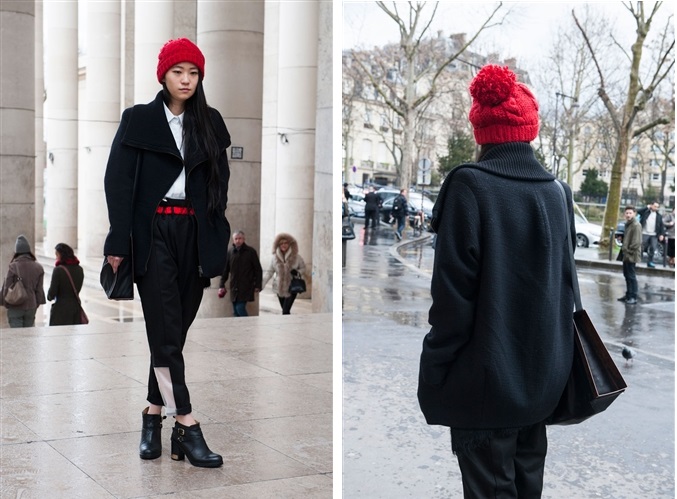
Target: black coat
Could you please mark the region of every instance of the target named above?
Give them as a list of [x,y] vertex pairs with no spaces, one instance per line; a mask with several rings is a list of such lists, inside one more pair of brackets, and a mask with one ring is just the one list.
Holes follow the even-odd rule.
[[364,196],[365,206],[365,211],[377,211],[380,207],[381,202],[381,198],[374,192],[369,192]]
[[[651,212],[650,207],[646,207],[636,211],[639,216],[640,223],[642,228],[642,232],[644,231],[647,219]],[[666,229],[663,223],[663,218],[660,213],[656,212],[656,220],[655,224],[656,234],[658,236],[666,234]]]
[[[126,256],[130,254],[129,241],[130,229],[133,237],[133,250],[135,278],[144,275],[149,257],[152,237],[152,223],[157,207],[186,164],[186,197],[192,202],[198,226],[198,251],[201,275],[210,278],[220,275],[225,265],[226,257],[222,249],[227,246],[230,239],[230,227],[225,215],[228,185],[230,175],[226,149],[230,144],[230,137],[225,123],[217,110],[210,108],[212,122],[216,132],[221,154],[219,162],[222,194],[216,216],[210,216],[207,211],[207,181],[209,172],[208,157],[196,144],[186,144],[185,163],[177,147],[167,121],[160,91],[154,101],[145,105],[137,105],[125,110],[111,148],[104,181],[110,227],[104,246],[104,255]],[[137,161],[139,166],[138,181],[132,210],[132,197]]]
[[494,146],[479,163],[456,168],[448,176],[437,202],[434,225],[438,228],[431,291],[433,302],[429,312],[430,331],[425,337],[421,354],[418,397],[427,422],[462,429],[520,428],[542,421],[551,414],[559,399],[571,369],[573,354],[572,314],[574,307],[568,251],[565,243],[567,214],[572,223],[568,241],[574,248],[576,239],[570,189],[565,185],[568,199],[566,206],[553,176],[538,163],[528,143],[509,143]]
[[80,324],[80,303],[78,297],[74,291],[70,280],[63,268],[67,268],[70,274],[78,294],[82,287],[84,279],[84,271],[80,265],[71,265],[59,265],[54,268],[50,285],[47,296],[48,300],[56,300],[51,308],[50,315],[50,326],[57,325],[67,325]]
[[228,252],[227,262],[222,274],[219,287],[223,288],[230,277],[230,295],[231,301],[254,301],[256,289],[261,290],[262,286],[262,269],[258,255],[255,249],[243,243],[238,250],[233,244]]

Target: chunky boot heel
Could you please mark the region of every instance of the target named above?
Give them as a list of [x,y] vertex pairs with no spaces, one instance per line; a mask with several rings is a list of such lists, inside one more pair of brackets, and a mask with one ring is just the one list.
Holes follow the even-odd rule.
[[160,415],[148,415],[148,407],[142,411],[142,426],[141,439],[139,449],[139,454],[142,459],[155,459],[161,456],[162,450],[161,430],[163,417]]
[[175,442],[172,438],[171,445],[171,459],[173,460],[180,461],[184,460],[185,456],[185,454],[177,442]]
[[223,462],[222,456],[214,453],[209,449],[204,439],[199,423],[189,426],[185,426],[176,422],[172,432],[171,441],[172,459],[177,460],[183,460],[185,456],[193,466],[210,468],[222,466]]

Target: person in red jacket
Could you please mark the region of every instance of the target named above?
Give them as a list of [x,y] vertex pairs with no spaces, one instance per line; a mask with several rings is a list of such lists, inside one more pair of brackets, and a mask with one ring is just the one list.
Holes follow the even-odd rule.
[[[480,70],[470,85],[472,104],[469,116],[476,142],[481,146],[476,162],[456,166],[445,179],[433,211],[433,228],[437,234],[431,289],[432,303],[429,313],[430,332],[424,338],[420,362],[418,399],[428,424],[450,426],[452,448],[460,467],[465,498],[512,497],[541,497],[547,443],[546,422],[558,404],[572,367],[574,340],[572,322],[574,304],[568,244],[575,248],[576,241],[571,191],[564,183],[565,197],[551,174],[539,163],[530,144],[539,134],[538,100],[508,67],[489,65]],[[572,229],[567,234],[567,217]]]

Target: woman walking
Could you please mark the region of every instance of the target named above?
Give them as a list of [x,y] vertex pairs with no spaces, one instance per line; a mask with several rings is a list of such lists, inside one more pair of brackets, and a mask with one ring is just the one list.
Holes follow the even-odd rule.
[[[11,328],[34,327],[36,313],[39,306],[46,303],[44,289],[44,269],[36,260],[29,243],[25,235],[19,235],[15,243],[15,253],[9,265],[8,271],[0,297],[0,305],[4,305],[7,309],[8,322]],[[26,297],[21,303],[9,303],[5,301],[5,297],[10,287],[20,279],[26,291]]]
[[276,236],[273,245],[273,256],[270,265],[263,278],[262,289],[273,276],[273,289],[277,295],[282,311],[282,315],[289,315],[297,294],[289,290],[293,274],[303,277],[305,269],[305,264],[303,259],[298,252],[298,244],[294,237],[286,233],[281,233]]
[[60,243],[55,246],[56,262],[47,296],[48,301],[55,300],[50,312],[49,326],[81,324],[81,316],[80,312],[81,306],[79,296],[84,280],[84,272],[77,257],[75,256],[74,251],[70,246],[64,243]]
[[185,367],[182,353],[188,330],[196,315],[210,278],[220,275],[226,263],[226,254],[223,250],[230,240],[230,226],[225,216],[229,175],[226,149],[230,144],[230,136],[220,113],[207,105],[202,82],[205,76],[205,59],[199,48],[185,37],[166,42],[159,53],[156,75],[162,89],[152,102],[126,109],[113,142],[105,176],[105,189],[110,225],[110,230],[104,245],[104,253],[115,271],[124,258],[133,258],[135,280],[142,305],[150,353],[150,366],[147,400],[150,406],[142,410],[141,459],[155,459],[161,455],[162,409],[176,420],[171,437],[171,458],[177,460],[188,459],[192,465],[202,467],[222,466],[222,457],[208,449],[199,422],[193,417],[190,396],[185,380]]

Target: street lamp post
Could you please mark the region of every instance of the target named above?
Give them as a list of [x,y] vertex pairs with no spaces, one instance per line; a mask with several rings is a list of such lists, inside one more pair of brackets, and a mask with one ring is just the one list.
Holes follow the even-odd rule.
[[553,163],[552,167],[554,175],[557,177],[559,168],[559,156],[557,153],[557,136],[558,114],[558,103],[560,97],[564,98],[565,97],[571,99],[573,102],[572,107],[576,107],[578,106],[576,97],[570,96],[556,91],[556,104],[555,117],[552,149],[553,155]]

